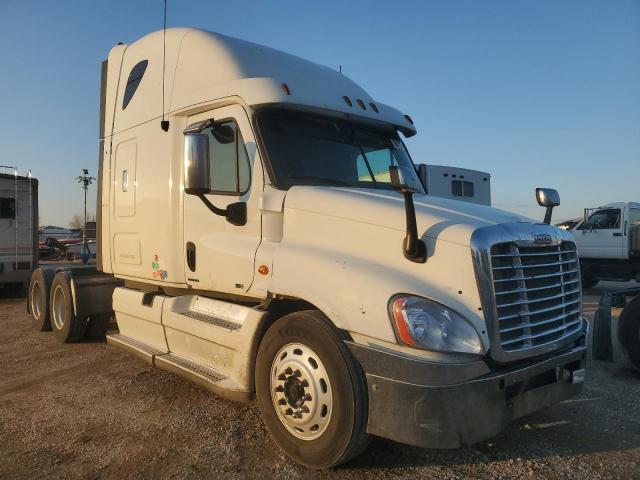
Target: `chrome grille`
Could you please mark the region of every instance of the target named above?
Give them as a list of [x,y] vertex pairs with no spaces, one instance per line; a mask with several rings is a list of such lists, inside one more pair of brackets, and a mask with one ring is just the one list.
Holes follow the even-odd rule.
[[564,241],[551,245],[520,245],[516,242],[495,243],[490,249],[490,262],[496,315],[494,338],[499,341],[501,350],[506,354],[536,350],[545,345],[556,343],[580,332],[582,327],[581,312],[581,287],[578,260],[574,242]]

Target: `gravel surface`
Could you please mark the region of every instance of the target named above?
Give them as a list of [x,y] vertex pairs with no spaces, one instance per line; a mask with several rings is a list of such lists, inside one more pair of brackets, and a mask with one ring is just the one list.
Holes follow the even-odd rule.
[[[0,447],[0,479],[64,478],[219,478],[346,479],[445,478],[449,479],[526,478],[556,479],[577,478],[640,478],[640,375],[603,362],[590,362],[584,394],[516,422],[496,438],[473,447],[450,451],[423,450],[376,438],[365,453],[347,465],[331,471],[309,471],[291,462],[274,444],[263,428],[256,403],[240,404],[228,402],[176,376],[155,370],[131,355],[100,342],[62,345],[51,334],[32,331],[25,309],[25,301],[0,292]],[[585,315],[593,314],[596,289],[585,295]]]

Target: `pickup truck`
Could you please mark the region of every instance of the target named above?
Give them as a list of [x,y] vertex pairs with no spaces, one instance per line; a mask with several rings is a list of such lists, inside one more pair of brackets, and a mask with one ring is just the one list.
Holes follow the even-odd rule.
[[402,138],[417,134],[411,117],[375,99],[340,72],[270,48],[202,30],[168,29],[113,48],[102,65],[97,228],[97,266],[36,270],[30,280],[29,307],[36,329],[51,330],[63,343],[103,335],[113,315],[118,329],[107,334],[107,343],[133,353],[151,365],[188,378],[227,399],[248,401],[255,397],[268,432],[288,456],[310,468],[328,468],[347,461],[363,450],[372,435],[429,448],[455,448],[496,436],[511,420],[579,394],[583,387],[587,325],[581,314],[580,272],[572,235],[549,224],[552,208],[560,202],[556,191],[538,189],[537,201],[548,209],[543,223],[476,203],[427,195]]
[[640,203],[634,202],[618,202],[595,208],[585,209],[584,218],[571,232],[574,238],[579,254],[581,267],[582,283],[585,288],[593,286],[600,280],[629,281],[633,279],[640,280]]

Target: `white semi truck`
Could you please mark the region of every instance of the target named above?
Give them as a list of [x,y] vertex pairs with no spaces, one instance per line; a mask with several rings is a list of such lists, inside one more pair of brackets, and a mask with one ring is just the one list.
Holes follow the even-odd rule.
[[633,279],[640,280],[640,203],[634,202],[616,202],[599,207],[585,209],[583,221],[572,230],[573,237],[579,251],[583,286],[588,287],[594,286],[599,280],[629,281]]
[[37,329],[51,329],[64,342],[102,333],[113,311],[119,332],[107,334],[108,343],[128,350],[155,367],[185,376],[223,397],[246,402],[256,396],[265,425],[277,444],[296,461],[313,468],[332,467],[358,455],[372,434],[423,447],[452,448],[480,441],[498,434],[511,420],[580,393],[584,376],[586,322],[582,319],[579,265],[572,236],[548,224],[552,207],[560,202],[555,191],[538,190],[538,202],[549,210],[545,224],[482,205],[426,195],[402,138],[417,133],[410,117],[375,100],[354,82],[333,70],[266,47],[201,30],[170,29],[112,49],[102,68],[97,267],[36,271],[32,278],[28,305]]

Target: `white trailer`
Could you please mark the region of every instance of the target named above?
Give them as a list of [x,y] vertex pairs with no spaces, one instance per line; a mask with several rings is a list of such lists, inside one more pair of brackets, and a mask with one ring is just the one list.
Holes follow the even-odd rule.
[[339,72],[263,46],[200,30],[170,29],[112,49],[102,71],[96,269],[37,270],[32,277],[30,307],[37,328],[50,329],[64,342],[102,331],[105,320],[113,311],[119,330],[106,336],[109,344],[129,350],[153,366],[182,375],[229,399],[247,401],[255,395],[266,427],[281,449],[298,462],[317,469],[346,462],[364,449],[371,434],[423,447],[454,448],[495,436],[511,420],[580,393],[582,386],[587,325],[582,318],[579,268],[572,236],[548,224],[551,208],[560,202],[555,191],[539,190],[538,201],[549,209],[544,224],[486,206],[427,195],[401,137],[417,133],[410,117],[378,101]]
[[418,164],[420,178],[425,187],[427,194],[439,197],[470,202],[490,206],[491,204],[490,173],[464,168],[440,165]]
[[20,176],[14,167],[0,166],[3,171],[0,175],[0,286],[26,284],[32,272],[38,265],[38,243],[37,230],[38,208],[38,180],[29,176]]

